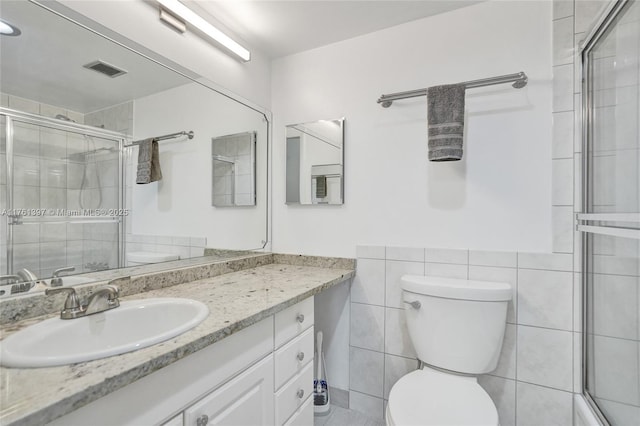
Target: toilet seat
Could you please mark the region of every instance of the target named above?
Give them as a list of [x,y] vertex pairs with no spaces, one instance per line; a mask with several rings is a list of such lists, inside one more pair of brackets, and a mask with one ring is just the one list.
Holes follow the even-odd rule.
[[476,377],[457,376],[426,368],[414,371],[402,377],[391,389],[385,415],[388,426],[406,426],[410,425],[431,426],[443,426],[447,425],[456,426],[497,426],[499,422],[497,410],[492,400],[477,382]]

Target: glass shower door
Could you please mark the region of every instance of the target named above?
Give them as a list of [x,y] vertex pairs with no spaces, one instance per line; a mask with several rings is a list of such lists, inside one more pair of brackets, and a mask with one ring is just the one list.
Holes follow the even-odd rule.
[[620,1],[583,50],[585,138],[583,172],[583,213],[578,215],[579,227],[583,237],[583,274],[585,329],[584,352],[584,394],[603,421],[613,425],[640,425],[640,177],[640,4],[634,1]]
[[2,274],[12,274],[25,267],[41,278],[50,277],[55,269],[71,266],[79,273],[122,266],[123,218],[119,213],[122,206],[122,169],[121,150],[122,140],[103,130],[60,120],[3,110],[2,149],[3,171],[1,208],[2,212]]

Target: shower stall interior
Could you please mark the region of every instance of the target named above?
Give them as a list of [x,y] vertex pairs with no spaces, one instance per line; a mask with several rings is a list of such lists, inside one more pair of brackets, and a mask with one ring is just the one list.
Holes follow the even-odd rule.
[[582,240],[583,255],[582,260],[584,334],[583,347],[583,376],[584,396],[604,424],[621,425],[640,425],[640,155],[640,4],[635,1],[618,1],[588,40],[582,52],[583,70],[583,200],[582,213],[578,215],[578,227]]
[[0,202],[2,241],[0,256],[0,275],[14,274],[21,269],[26,268],[41,278],[50,277],[55,269],[74,266],[76,273],[87,272],[123,266],[124,223],[123,208],[123,147],[125,136],[119,133],[77,123],[62,113],[51,118],[0,107],[0,165]]

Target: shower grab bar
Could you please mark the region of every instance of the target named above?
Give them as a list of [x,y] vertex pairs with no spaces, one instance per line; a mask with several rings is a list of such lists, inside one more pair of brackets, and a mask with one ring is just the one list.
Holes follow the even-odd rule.
[[583,232],[588,233],[605,235],[617,237],[636,239],[640,240],[640,229],[625,228],[613,227],[593,226],[589,225],[578,225],[576,230]]
[[[170,134],[159,136],[153,138],[157,141],[159,141],[176,138],[182,136],[187,136],[189,140],[194,138],[194,131],[180,131],[182,132],[178,132]],[[130,144],[124,145],[126,147],[135,146],[133,145],[138,145],[145,141],[147,139],[143,140],[134,141]]]
[[[523,72],[520,72],[511,74],[487,78],[463,82],[466,89],[481,87],[500,84],[511,83],[513,87],[519,89],[525,87],[528,82],[528,76]],[[383,94],[377,101],[382,107],[387,108],[391,106],[393,101],[398,100],[416,97],[425,96],[427,95],[427,89],[420,89],[411,91],[399,92],[385,95]]]

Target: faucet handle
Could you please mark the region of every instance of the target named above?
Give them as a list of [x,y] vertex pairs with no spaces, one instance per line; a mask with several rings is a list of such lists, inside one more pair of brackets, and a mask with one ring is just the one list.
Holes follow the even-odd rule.
[[50,284],[51,287],[58,287],[63,285],[63,281],[61,277],[60,276],[61,273],[75,271],[75,267],[71,266],[67,266],[69,267],[65,267],[54,270]]
[[53,275],[53,277],[59,277],[60,274],[64,272],[70,272],[75,271],[75,267],[73,266],[67,266],[69,267],[64,267],[54,270]]
[[74,288],[70,287],[60,287],[56,288],[49,288],[45,289],[45,295],[53,295],[59,293],[66,293],[68,294],[64,305],[64,309],[62,310],[60,315],[61,319],[71,319],[76,317],[83,312],[83,308],[78,297]]

